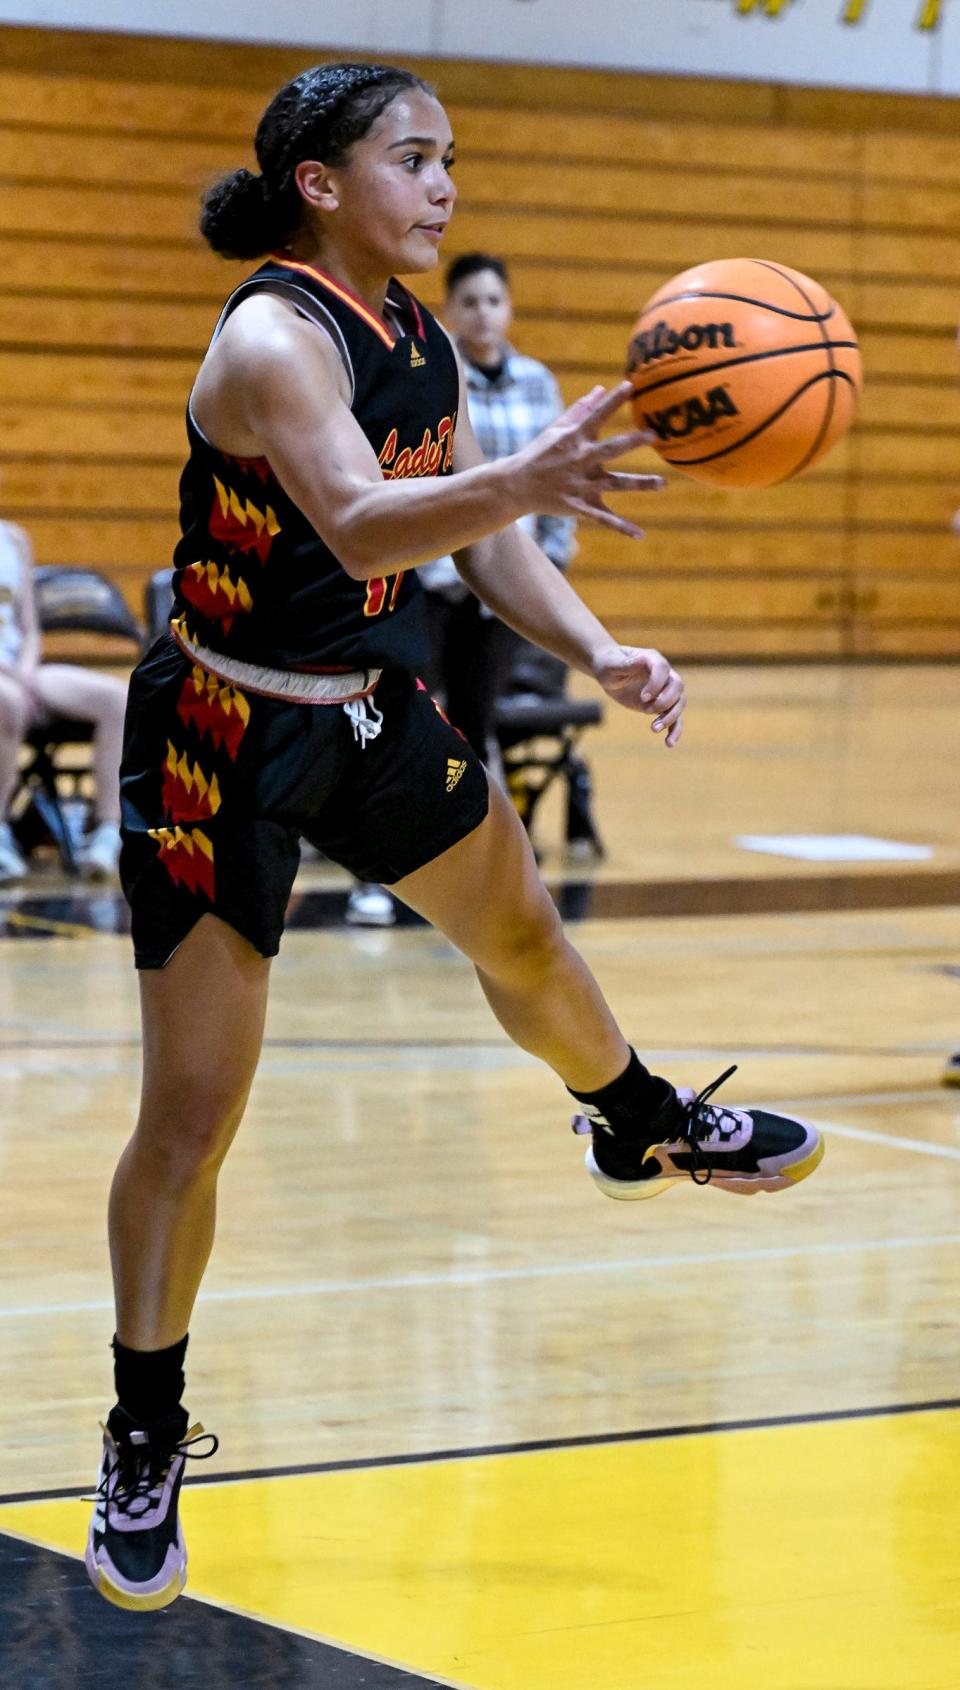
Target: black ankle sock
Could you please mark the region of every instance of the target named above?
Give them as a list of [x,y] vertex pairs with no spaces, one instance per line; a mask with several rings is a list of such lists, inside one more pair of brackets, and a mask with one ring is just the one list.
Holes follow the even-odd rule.
[[648,1122],[669,1095],[672,1088],[667,1081],[651,1074],[640,1061],[635,1051],[631,1050],[630,1060],[625,1070],[614,1080],[594,1092],[580,1093],[569,1088],[571,1095],[597,1115],[616,1132],[642,1135]]
[[171,1415],[179,1407],[185,1384],[183,1368],[188,1341],[188,1336],[168,1348],[154,1351],[137,1350],[126,1347],[115,1336],[113,1340],[115,1385],[119,1404],[137,1424],[147,1425]]

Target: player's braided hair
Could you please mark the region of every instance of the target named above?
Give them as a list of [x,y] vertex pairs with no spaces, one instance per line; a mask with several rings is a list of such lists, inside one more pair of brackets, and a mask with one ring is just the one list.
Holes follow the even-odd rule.
[[305,159],[316,159],[332,167],[343,163],[351,147],[363,137],[398,93],[415,87],[433,94],[433,89],[410,71],[379,64],[333,63],[311,68],[280,89],[264,112],[256,131],[255,148],[260,174],[242,168],[221,179],[204,196],[199,228],[211,247],[226,257],[250,259],[287,245],[300,226],[303,204],[295,178],[296,166]]

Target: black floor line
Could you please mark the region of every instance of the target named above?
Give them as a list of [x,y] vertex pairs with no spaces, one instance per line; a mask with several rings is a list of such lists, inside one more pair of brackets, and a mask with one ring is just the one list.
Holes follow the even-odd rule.
[[[633,881],[549,880],[548,888],[564,921],[776,914],[807,914],[924,907],[960,904],[960,872],[953,869],[862,873],[839,870],[828,875],[780,874],[761,878],[729,877],[667,881]],[[94,932],[117,934],[129,932],[129,912],[120,894],[108,891],[95,898],[60,893],[13,900],[0,896],[0,939],[57,937],[65,927],[75,928],[78,938]],[[294,892],[287,910],[286,930],[335,930],[356,933],[345,921],[346,889]],[[400,903],[396,904],[396,929],[427,926],[421,917]]]
[[[920,1401],[671,1426],[464,1447],[380,1456],[358,1457],[303,1464],[226,1472],[187,1480],[188,1484],[207,1486],[244,1481],[466,1460],[567,1449],[656,1441],[803,1425],[889,1417],[960,1409],[960,1397]],[[0,1496],[0,1505],[83,1497],[90,1486],[15,1493]]]
[[[436,1680],[208,1603],[184,1597],[160,1613],[130,1614],[110,1606],[92,1588],[78,1559],[0,1533],[0,1684],[7,1690],[150,1690],[296,1690],[438,1690]],[[323,1590],[317,1591],[317,1630],[323,1632]]]

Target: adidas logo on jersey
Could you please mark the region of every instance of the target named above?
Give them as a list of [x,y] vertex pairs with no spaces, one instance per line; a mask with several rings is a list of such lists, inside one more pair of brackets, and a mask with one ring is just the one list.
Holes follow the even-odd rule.
[[426,358],[420,350],[419,345],[415,339],[411,341],[410,368],[418,368],[426,365]]
[[466,771],[468,766],[466,761],[450,758],[447,762],[446,792],[452,792]]

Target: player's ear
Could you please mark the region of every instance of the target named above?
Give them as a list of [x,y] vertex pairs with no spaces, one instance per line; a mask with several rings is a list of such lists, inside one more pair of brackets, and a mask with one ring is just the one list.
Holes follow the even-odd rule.
[[340,195],[332,180],[327,166],[317,161],[307,161],[299,163],[295,171],[295,179],[300,193],[312,209],[324,212],[336,211],[340,204]]

